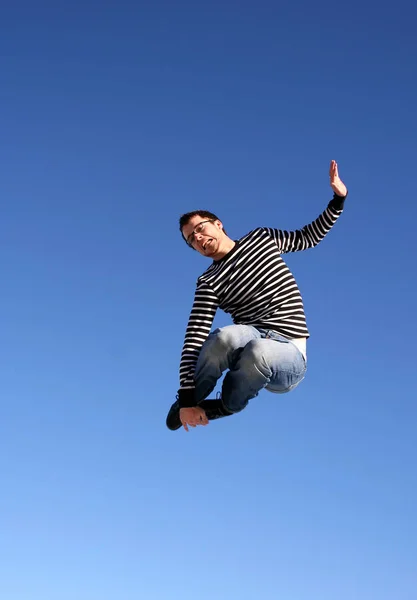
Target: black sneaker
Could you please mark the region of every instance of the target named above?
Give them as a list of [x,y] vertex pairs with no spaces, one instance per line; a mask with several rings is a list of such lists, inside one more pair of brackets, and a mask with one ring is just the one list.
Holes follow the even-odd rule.
[[[219,397],[215,399],[207,399],[201,402],[198,406],[203,408],[209,421],[228,416],[234,414],[225,409],[220,398]],[[166,424],[169,429],[175,431],[182,427],[182,424],[179,417],[179,413],[180,409],[178,400],[171,406],[166,419]]]

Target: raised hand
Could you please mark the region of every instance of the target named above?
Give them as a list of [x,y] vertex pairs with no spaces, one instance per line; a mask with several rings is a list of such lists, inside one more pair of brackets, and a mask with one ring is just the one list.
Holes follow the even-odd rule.
[[345,197],[347,194],[347,189],[345,185],[339,177],[338,170],[338,166],[336,161],[332,160],[330,164],[330,169],[329,174],[330,180],[330,184],[333,190],[338,196]]

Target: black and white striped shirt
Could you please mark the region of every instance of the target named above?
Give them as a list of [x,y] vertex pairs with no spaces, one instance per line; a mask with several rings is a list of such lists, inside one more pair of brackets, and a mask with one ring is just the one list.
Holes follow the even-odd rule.
[[193,375],[198,356],[202,346],[210,332],[214,317],[218,308],[231,315],[234,324],[244,324],[262,328],[271,329],[288,338],[309,338],[302,297],[294,277],[282,258],[281,254],[304,250],[316,246],[331,229],[343,211],[344,199],[335,195],[324,212],[314,221],[299,230],[288,231],[264,227],[256,228],[237,241],[232,250],[224,258],[213,262],[209,268],[198,278],[194,300],[186,331],[180,366],[180,392],[194,389]]

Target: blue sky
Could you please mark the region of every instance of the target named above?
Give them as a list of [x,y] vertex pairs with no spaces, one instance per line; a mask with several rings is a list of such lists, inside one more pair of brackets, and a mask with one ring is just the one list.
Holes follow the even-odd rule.
[[[375,3],[171,2],[20,2],[3,6],[0,28],[1,232],[1,308],[0,531],[0,597],[9,600],[169,600],[173,599],[410,600],[417,598],[416,304],[415,191],[417,77],[416,8],[410,1],[375,7]],[[334,157],[350,192],[344,214],[319,248],[286,257],[303,293],[310,332],[308,374],[299,389],[284,397],[263,393],[240,415],[188,433],[166,430],[164,417],[177,392],[179,356],[197,277],[210,263],[182,243],[177,226],[179,214],[201,207],[219,214],[233,239],[260,225],[293,229],[312,221],[331,200],[327,166]],[[230,323],[226,315],[218,313],[215,325]]]

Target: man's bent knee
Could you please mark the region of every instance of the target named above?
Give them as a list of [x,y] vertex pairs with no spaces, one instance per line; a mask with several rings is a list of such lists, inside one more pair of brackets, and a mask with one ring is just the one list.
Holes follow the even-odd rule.
[[250,341],[245,347],[240,359],[240,364],[249,366],[258,370],[263,376],[268,378],[271,376],[272,372],[267,360],[263,351],[264,348],[262,339],[256,339]]

